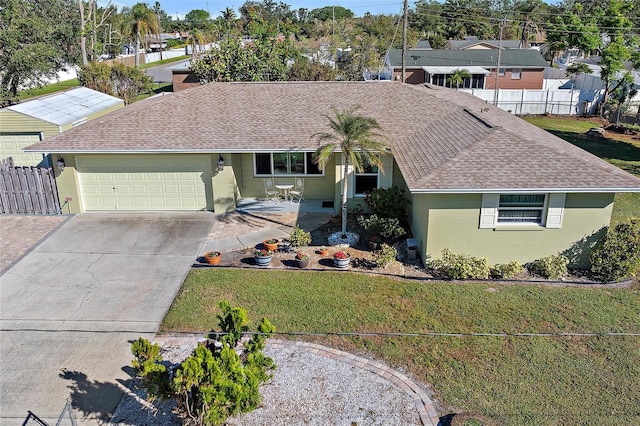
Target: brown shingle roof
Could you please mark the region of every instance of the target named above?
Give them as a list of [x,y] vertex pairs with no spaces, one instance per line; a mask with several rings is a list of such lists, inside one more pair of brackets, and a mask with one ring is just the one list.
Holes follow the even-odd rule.
[[591,191],[600,190],[640,189],[639,179],[544,131],[465,93],[440,87],[428,87],[387,82],[289,82],[285,83],[212,83],[140,102],[30,146],[32,150],[59,153],[142,152],[248,152],[278,150],[314,150],[318,144],[309,136],[328,130],[325,115],[332,115],[331,108],[346,108],[357,104],[361,106],[360,113],[377,119],[381,126],[407,184],[412,191],[516,189],[567,189]]

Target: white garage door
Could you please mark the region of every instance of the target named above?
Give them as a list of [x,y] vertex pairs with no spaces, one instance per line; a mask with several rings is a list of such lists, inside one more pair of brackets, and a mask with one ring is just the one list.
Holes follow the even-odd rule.
[[206,189],[211,183],[210,162],[206,156],[173,155],[137,156],[133,155],[125,156],[110,155],[108,156],[78,156],[77,163],[84,207],[85,211],[106,210],[149,210],[154,211],[185,210],[190,211],[207,210]]

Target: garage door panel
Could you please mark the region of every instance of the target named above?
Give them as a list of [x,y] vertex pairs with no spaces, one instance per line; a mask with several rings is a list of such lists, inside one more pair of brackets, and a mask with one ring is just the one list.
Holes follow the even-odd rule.
[[[201,157],[173,156],[173,158],[141,157],[135,162],[128,158],[120,160],[119,156],[108,156],[108,158],[93,158],[78,156],[78,169],[83,196],[85,209],[92,210],[206,210],[207,206],[205,187],[202,176],[208,174],[210,163]],[[119,167],[117,172],[109,173],[104,172],[115,164]],[[164,172],[157,171],[164,168]]]

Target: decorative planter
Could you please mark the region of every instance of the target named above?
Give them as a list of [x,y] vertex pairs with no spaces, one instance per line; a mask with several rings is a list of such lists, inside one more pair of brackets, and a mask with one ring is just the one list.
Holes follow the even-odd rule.
[[[350,262],[350,254],[349,254],[345,252],[337,252],[333,257],[333,261],[335,266],[339,268],[345,268],[349,266]],[[343,253],[347,256],[343,258],[340,257],[339,253]],[[338,255],[338,257],[335,256]]]
[[267,266],[270,264],[272,257],[272,255],[268,255],[270,256],[254,256],[254,258],[256,265],[261,266]]
[[320,248],[322,249],[318,249],[320,250],[318,251],[320,255],[325,256],[328,254],[328,249],[326,248]]
[[275,239],[269,239],[263,241],[264,248],[272,252],[277,251],[279,242],[279,240]]
[[309,264],[309,258],[301,260],[302,259],[296,259],[297,262],[297,266],[300,268],[307,268]]
[[218,265],[220,262],[222,257],[220,252],[213,251],[215,252],[209,252],[205,253],[204,258],[207,263],[211,265]]
[[416,259],[417,255],[417,242],[415,238],[408,238],[407,241],[407,258],[410,260]]
[[328,241],[329,245],[334,246],[345,248],[346,247],[355,247],[359,240],[358,234],[350,232],[343,233],[341,232],[335,232],[328,237]]

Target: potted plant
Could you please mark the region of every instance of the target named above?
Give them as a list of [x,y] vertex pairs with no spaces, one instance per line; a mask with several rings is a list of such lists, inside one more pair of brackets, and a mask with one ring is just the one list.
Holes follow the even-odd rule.
[[298,251],[296,254],[295,259],[299,268],[305,268],[308,266],[309,262],[309,255],[306,253],[302,251]]
[[293,247],[302,247],[309,246],[312,240],[311,233],[305,231],[296,224],[293,230],[288,239]]
[[369,239],[369,245],[371,250],[376,250],[381,242],[382,242],[382,240],[380,236],[376,234],[373,234]]
[[350,255],[348,252],[344,251],[339,251],[335,253],[334,252],[333,259],[334,265],[339,268],[346,268],[350,263]]
[[328,250],[325,246],[321,246],[321,248],[319,250],[319,254],[323,256],[326,256],[328,254]]
[[256,265],[261,266],[266,266],[270,264],[272,257],[272,251],[265,249],[257,249],[254,253],[254,258]]
[[273,252],[277,251],[278,247],[279,241],[280,240],[276,239],[271,238],[273,239],[268,239],[263,241],[264,248],[269,251]]
[[217,251],[212,251],[205,253],[204,258],[207,263],[211,265],[217,265],[220,263],[221,259],[221,253]]

